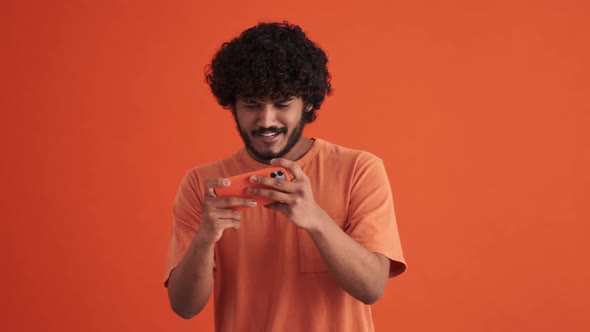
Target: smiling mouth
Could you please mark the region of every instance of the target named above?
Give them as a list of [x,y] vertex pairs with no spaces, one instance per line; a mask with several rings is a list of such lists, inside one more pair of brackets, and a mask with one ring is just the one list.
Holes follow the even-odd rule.
[[257,135],[258,136],[260,136],[266,138],[272,138],[278,136],[281,132],[278,131],[276,132],[265,133]]
[[258,131],[252,132],[253,136],[269,139],[276,137],[280,134],[286,132],[286,128],[270,128],[263,131],[262,132]]

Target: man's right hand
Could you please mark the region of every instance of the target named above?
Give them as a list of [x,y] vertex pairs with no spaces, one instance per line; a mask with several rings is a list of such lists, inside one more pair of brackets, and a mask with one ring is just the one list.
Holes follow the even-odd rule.
[[257,204],[255,200],[243,197],[216,197],[214,187],[227,186],[231,184],[230,180],[225,178],[214,178],[206,180],[205,187],[205,196],[202,205],[201,225],[196,235],[200,237],[200,240],[206,243],[213,244],[220,239],[225,229],[230,228],[239,229],[240,225],[241,213],[231,207],[253,207]]

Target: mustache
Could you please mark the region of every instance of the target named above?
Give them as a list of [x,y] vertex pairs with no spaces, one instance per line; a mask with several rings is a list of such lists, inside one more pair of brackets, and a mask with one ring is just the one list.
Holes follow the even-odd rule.
[[251,133],[253,136],[260,135],[267,133],[287,133],[287,128],[285,127],[279,128],[275,126],[271,126],[273,127],[263,128],[265,127],[258,128],[252,131]]

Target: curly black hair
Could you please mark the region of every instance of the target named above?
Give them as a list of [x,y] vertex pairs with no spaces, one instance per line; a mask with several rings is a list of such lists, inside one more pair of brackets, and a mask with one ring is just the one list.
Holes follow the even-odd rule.
[[218,102],[223,108],[233,109],[237,98],[266,99],[264,98],[276,99],[294,97],[301,97],[306,107],[312,106],[311,111],[305,113],[304,122],[309,123],[315,120],[317,116],[316,112],[324,101],[325,96],[331,94],[332,90],[330,82],[331,76],[327,69],[328,59],[324,51],[308,38],[299,26],[285,22],[279,23],[261,23],[242,32],[240,36],[228,42],[224,43],[211,62],[206,68],[206,80]]

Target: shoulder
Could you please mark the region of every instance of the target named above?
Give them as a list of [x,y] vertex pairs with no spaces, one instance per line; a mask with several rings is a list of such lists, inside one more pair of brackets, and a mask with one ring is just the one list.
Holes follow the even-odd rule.
[[190,183],[192,187],[199,188],[206,179],[218,177],[226,177],[230,176],[235,165],[241,165],[238,159],[239,157],[239,150],[237,152],[218,160],[204,164],[198,165],[191,168],[186,171],[183,182]]
[[188,170],[187,173],[192,174],[195,176],[226,176],[227,168],[233,165],[240,164],[239,160],[239,150],[237,152],[218,160],[204,164],[195,166]]
[[350,148],[318,139],[316,143],[318,143],[317,151],[311,159],[303,166],[304,170],[309,177],[316,182],[316,186],[323,185],[326,183],[341,183],[353,187],[358,183],[364,183],[368,181],[382,182],[386,178],[383,160],[372,153],[362,150]]
[[382,164],[382,159],[370,152],[362,150],[350,148],[339,145],[323,140],[319,140],[321,147],[318,159],[324,162],[332,162],[339,165],[344,166],[344,165],[358,167],[365,167],[372,164]]

